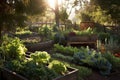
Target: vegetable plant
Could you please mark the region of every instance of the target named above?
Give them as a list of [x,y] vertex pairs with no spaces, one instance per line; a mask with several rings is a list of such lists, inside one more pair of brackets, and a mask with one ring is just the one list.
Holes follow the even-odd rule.
[[33,60],[37,63],[44,63],[44,64],[48,63],[51,57],[49,56],[51,55],[44,51],[35,51],[35,53],[33,53],[30,55]]
[[62,63],[62,62],[55,60],[54,60],[48,65],[48,69],[49,68],[60,74],[65,74],[67,72],[67,68],[66,68],[65,64]]
[[4,36],[3,39],[3,41],[0,48],[0,53],[3,59],[8,60],[13,59],[17,59],[21,58],[26,54],[24,53],[28,50],[27,49],[23,44],[22,41],[18,38],[13,38],[6,36]]
[[78,48],[69,46],[65,47],[63,45],[55,44],[54,45],[54,51],[66,54],[67,55],[73,56],[74,54],[75,53],[79,51],[79,49]]
[[28,79],[31,80],[51,80],[57,77],[66,73],[67,72],[67,68],[66,68],[65,64],[62,63],[62,62],[54,60],[53,61],[48,63],[48,66],[45,64],[42,63],[47,63],[51,57],[50,56],[47,52],[43,51],[44,52],[38,51],[37,51],[33,53],[29,59],[23,59],[8,61],[6,62],[5,67],[6,67],[11,70],[16,72],[22,75]]
[[66,56],[59,53],[54,54],[52,56],[56,58],[61,59],[65,61],[72,62],[73,58],[74,57],[68,56]]
[[87,64],[87,65],[97,69],[101,71],[99,72],[103,75],[107,75],[110,74],[111,68],[112,70],[112,65],[111,64],[108,60],[104,58],[100,52],[96,52],[95,50],[91,50],[87,48],[83,48],[85,49],[80,50],[80,52],[75,53],[73,57],[74,59],[72,60],[76,63],[81,65],[82,63],[82,65]]

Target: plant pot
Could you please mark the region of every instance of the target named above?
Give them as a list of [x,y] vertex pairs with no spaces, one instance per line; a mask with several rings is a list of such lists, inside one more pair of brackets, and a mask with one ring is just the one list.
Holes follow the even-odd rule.
[[[10,70],[6,68],[1,68],[1,73],[0,80],[2,79],[5,80],[28,80],[28,79]],[[72,68],[71,67],[69,68],[68,69],[69,72],[66,74],[62,76],[58,77],[52,80],[77,80],[78,73],[78,69]]]

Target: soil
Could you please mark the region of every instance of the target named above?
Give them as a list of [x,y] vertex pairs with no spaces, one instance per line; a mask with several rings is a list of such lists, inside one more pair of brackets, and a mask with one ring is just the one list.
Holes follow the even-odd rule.
[[119,72],[112,73],[108,76],[103,76],[98,73],[99,72],[94,71],[93,72],[90,76],[85,78],[84,80],[120,80],[120,72],[118,73]]

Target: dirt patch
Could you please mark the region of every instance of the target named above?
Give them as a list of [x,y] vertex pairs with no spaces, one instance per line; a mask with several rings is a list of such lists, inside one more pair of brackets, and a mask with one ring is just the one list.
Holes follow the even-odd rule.
[[108,76],[103,76],[101,75],[97,72],[93,71],[93,73],[88,77],[83,80],[120,80],[120,73],[112,74]]

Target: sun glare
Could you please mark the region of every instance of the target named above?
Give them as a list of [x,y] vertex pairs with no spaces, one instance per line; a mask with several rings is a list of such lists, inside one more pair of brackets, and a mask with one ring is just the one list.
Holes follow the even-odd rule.
[[[51,8],[55,9],[55,0],[48,0],[48,3]],[[63,0],[58,0],[58,5],[61,5]]]

